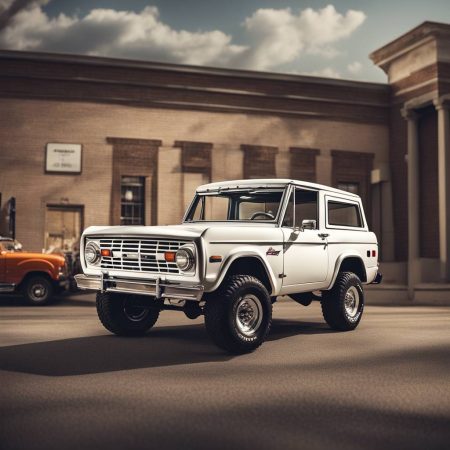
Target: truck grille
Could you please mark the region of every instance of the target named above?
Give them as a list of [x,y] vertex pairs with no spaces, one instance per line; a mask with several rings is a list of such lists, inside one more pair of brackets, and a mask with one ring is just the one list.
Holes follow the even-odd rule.
[[183,245],[187,243],[186,241],[176,241],[130,238],[125,239],[115,238],[110,239],[100,239],[100,250],[109,249],[112,253],[111,257],[102,256],[101,263],[101,268],[131,271],[136,271],[162,273],[181,274],[175,262],[167,262],[164,258],[164,253],[169,251],[175,252]]

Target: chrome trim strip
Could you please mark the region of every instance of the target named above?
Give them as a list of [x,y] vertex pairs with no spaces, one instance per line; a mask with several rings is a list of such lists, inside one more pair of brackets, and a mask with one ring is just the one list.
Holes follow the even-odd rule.
[[104,292],[119,292],[153,296],[157,298],[174,298],[188,300],[200,301],[204,291],[204,285],[190,285],[174,284],[158,278],[154,280],[144,281],[138,281],[130,279],[107,277],[102,273],[100,277],[94,276],[87,276],[83,274],[76,274],[75,278],[78,288],[84,290],[98,290]]
[[250,240],[236,240],[232,241],[224,240],[222,241],[212,241],[208,244],[236,244],[247,243],[265,245],[282,245],[285,243],[282,241],[262,241],[254,240],[256,241]]

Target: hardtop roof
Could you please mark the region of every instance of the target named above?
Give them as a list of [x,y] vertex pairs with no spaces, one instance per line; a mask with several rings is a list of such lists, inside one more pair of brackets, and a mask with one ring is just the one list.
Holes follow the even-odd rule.
[[255,188],[284,187],[289,184],[320,190],[326,191],[349,197],[359,198],[359,196],[353,193],[335,188],[325,185],[309,182],[291,179],[283,179],[249,179],[233,180],[211,183],[199,186],[196,191],[199,193],[210,192],[216,191],[220,189],[233,189],[253,187]]

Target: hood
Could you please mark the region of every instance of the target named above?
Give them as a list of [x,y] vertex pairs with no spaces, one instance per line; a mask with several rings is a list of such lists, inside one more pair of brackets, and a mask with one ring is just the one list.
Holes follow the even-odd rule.
[[54,254],[34,253],[30,252],[13,252],[7,253],[8,259],[25,260],[44,260],[49,262],[55,265],[62,265],[65,263],[65,259],[63,256]]
[[279,228],[274,224],[235,222],[210,222],[206,223],[198,222],[196,223],[187,223],[179,225],[155,226],[93,226],[88,228],[84,231],[83,236],[95,237],[100,236],[146,236],[160,238],[168,238],[193,240],[202,236],[206,235],[210,238],[218,238],[221,236],[224,238],[235,237],[241,235],[247,239],[251,237],[255,239],[273,235]]
[[202,226],[182,225],[152,226],[92,226],[88,228],[83,232],[83,236],[148,236],[166,238],[184,239],[191,240],[195,239],[201,236],[205,230],[210,226],[206,224],[202,224]]

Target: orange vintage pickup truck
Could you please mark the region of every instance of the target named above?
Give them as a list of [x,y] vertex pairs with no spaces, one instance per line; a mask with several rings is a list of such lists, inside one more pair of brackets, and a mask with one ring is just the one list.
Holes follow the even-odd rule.
[[22,251],[21,246],[18,242],[9,238],[0,237],[0,293],[4,293],[21,292],[29,304],[34,305],[41,305],[48,304],[51,300],[54,293],[67,287],[67,270],[64,256],[39,253],[31,253]]

